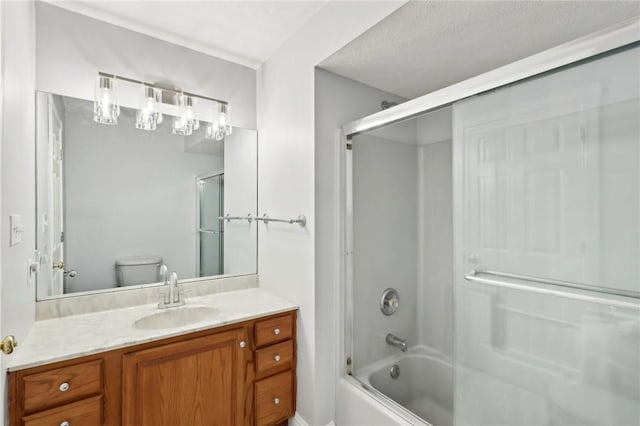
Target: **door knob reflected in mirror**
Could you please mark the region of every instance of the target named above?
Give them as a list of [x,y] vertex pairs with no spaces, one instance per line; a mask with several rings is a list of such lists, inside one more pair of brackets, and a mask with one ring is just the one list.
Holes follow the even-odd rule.
[[73,270],[66,270],[64,271],[64,275],[69,277],[72,278],[76,277],[77,275],[77,271],[72,269]]

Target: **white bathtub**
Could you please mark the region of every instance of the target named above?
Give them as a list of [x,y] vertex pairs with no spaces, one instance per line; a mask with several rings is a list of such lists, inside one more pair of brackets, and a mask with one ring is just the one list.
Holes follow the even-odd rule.
[[[453,422],[453,370],[450,362],[430,353],[426,348],[416,347],[405,353],[399,353],[391,357],[357,370],[354,376],[375,394],[383,398],[387,398],[433,426],[451,426]],[[392,378],[390,372],[394,365],[398,365],[400,373],[396,379]],[[416,423],[409,419],[411,424]]]

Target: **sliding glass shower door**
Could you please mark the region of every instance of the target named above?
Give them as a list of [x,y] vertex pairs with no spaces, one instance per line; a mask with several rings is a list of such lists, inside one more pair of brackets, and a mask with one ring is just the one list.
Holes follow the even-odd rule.
[[458,102],[410,119],[350,135],[347,145],[346,163],[347,273],[346,338],[347,372],[365,389],[411,424],[441,426],[640,426],[640,48],[636,45]]
[[640,425],[640,194],[640,48],[636,47],[454,104],[454,150],[456,158],[457,201],[455,353],[455,424],[460,425],[559,425]]
[[224,174],[221,173],[198,178],[198,210],[199,214],[198,233],[198,277],[208,276],[219,275],[224,274],[224,238],[223,221],[219,219],[224,213]]

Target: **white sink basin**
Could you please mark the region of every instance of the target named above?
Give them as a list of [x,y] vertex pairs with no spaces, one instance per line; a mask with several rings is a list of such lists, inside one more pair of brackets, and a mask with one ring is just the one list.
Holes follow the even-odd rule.
[[191,307],[187,306],[158,312],[142,318],[134,322],[133,327],[137,329],[150,330],[172,328],[184,326],[213,319],[218,316],[220,312],[218,309],[206,307]]

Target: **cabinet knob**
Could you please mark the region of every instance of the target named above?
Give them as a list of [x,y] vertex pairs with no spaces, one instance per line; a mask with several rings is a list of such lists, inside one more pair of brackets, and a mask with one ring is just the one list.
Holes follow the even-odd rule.
[[282,359],[281,358],[280,355],[275,355],[274,358],[275,361],[278,362]]
[[60,424],[60,426],[70,426],[70,425],[69,421],[65,421],[67,420],[63,421]]
[[279,405],[280,403],[280,399],[276,397],[275,399],[274,397],[274,403],[275,405]]
[[65,392],[69,390],[70,388],[70,387],[69,383],[65,382],[59,386],[59,390],[62,392]]
[[245,341],[241,341],[239,344],[239,345],[241,348],[245,348],[246,347],[246,343]]
[[277,335],[279,335],[281,331],[279,328],[275,328],[274,330],[274,334]]

